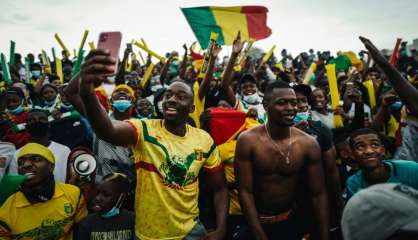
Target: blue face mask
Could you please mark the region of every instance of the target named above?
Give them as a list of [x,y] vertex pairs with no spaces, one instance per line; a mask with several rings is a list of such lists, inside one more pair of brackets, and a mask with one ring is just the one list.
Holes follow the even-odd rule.
[[107,219],[118,215],[120,214],[120,209],[115,206],[115,207],[112,208],[112,209],[105,213],[101,214],[102,217]]
[[33,70],[35,71],[31,71],[31,73],[32,77],[36,79],[40,77],[41,73],[41,71],[39,70]]
[[302,121],[307,121],[309,118],[310,114],[307,110],[307,112],[300,112],[296,113],[296,115],[293,121],[294,121],[295,125],[296,124]]
[[112,209],[105,213],[104,213],[100,215],[104,218],[110,218],[118,215],[119,213],[120,215],[120,206],[122,205],[123,201],[123,194],[121,194],[118,199],[115,205]]
[[395,112],[399,112],[400,111],[402,106],[402,102],[401,101],[397,101],[393,103],[393,105],[392,103],[390,107],[391,111]]
[[125,112],[132,106],[132,102],[129,100],[115,100],[114,102],[113,100],[112,106],[119,112]]
[[49,107],[53,105],[55,103],[55,99],[51,100],[44,100],[44,104]]
[[20,104],[19,106],[12,110],[7,109],[9,110],[7,111],[14,115],[18,115],[24,111],[24,109],[23,104]]
[[61,108],[64,110],[68,110],[66,111],[71,110],[73,109],[73,106],[70,104],[61,103]]

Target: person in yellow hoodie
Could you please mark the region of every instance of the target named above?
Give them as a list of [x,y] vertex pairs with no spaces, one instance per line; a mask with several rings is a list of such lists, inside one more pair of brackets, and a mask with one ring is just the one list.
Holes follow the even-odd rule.
[[58,239],[63,240],[72,239],[74,226],[83,218],[87,215],[87,211],[85,201],[79,189],[75,186],[61,183],[55,183],[53,175],[55,160],[53,153],[47,148],[42,145],[35,143],[27,143],[21,150],[18,156],[18,173],[27,177],[21,186],[20,190],[8,198],[6,202],[0,208],[0,240],[17,239],[33,240],[54,239]]

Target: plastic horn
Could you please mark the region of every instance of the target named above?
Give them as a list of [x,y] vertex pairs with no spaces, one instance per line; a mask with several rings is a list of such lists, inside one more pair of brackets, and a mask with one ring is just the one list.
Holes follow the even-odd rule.
[[91,49],[92,50],[96,49],[95,48],[94,42],[93,41],[88,43]]
[[63,76],[62,66],[62,62],[60,58],[56,58],[55,60],[56,68],[56,73],[60,80],[61,84],[62,84],[64,79]]
[[211,33],[208,46],[206,53],[204,57],[204,60],[198,76],[198,78],[204,78],[208,69],[209,63],[210,58],[211,54],[212,45],[215,44],[218,37],[218,34],[215,32],[211,32]]
[[152,62],[148,67],[146,71],[143,79],[140,84],[141,84],[141,87],[144,88],[149,80],[152,74],[152,70],[153,71],[155,65]]
[[6,82],[10,85],[12,84],[11,78],[8,66],[6,60],[5,55],[2,53],[1,52],[0,58],[3,74],[3,76]]
[[9,63],[12,67],[14,65],[15,61],[15,49],[16,43],[14,41],[10,41],[10,50]]
[[262,60],[262,64],[267,62],[269,60],[273,53],[276,47],[276,45],[272,45],[274,46],[268,51],[270,52],[267,52],[264,56]]
[[87,30],[85,30],[83,36],[79,49],[82,48],[84,48],[84,45],[86,41],[89,31]]
[[138,46],[139,47],[148,53],[152,56],[156,58],[163,63],[165,63],[166,59],[163,57],[159,55],[153,51],[149,49],[137,41],[135,41],[134,45]]
[[[340,99],[338,89],[337,81],[336,77],[335,64],[328,64],[325,66],[329,83],[330,94],[331,96],[331,101],[332,109],[334,110],[341,104],[339,103]],[[338,115],[334,114],[334,126],[338,128],[339,127],[344,127],[341,115]]]
[[59,36],[56,32],[54,36],[57,41],[61,47],[65,52],[66,57],[68,58],[70,57],[70,53]]

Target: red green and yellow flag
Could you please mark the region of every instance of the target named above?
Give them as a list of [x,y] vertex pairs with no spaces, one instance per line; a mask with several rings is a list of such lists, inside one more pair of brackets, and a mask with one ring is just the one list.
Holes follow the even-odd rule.
[[209,41],[211,32],[215,32],[219,34],[217,42],[222,45],[232,45],[234,39],[240,30],[242,40],[246,40],[253,39],[258,40],[266,38],[271,35],[271,29],[266,25],[268,8],[261,6],[246,6],[224,7],[209,6],[207,7],[203,7],[181,8],[182,11],[193,31],[202,48],[206,49]]

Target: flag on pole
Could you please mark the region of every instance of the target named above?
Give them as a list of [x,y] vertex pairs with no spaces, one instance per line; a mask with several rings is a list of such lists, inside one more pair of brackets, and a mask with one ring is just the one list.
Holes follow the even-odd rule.
[[197,39],[201,47],[205,49],[208,47],[208,42],[211,32],[215,32],[219,34],[217,42],[222,45],[232,45],[234,39],[240,30],[242,40],[247,41],[251,39],[259,40],[269,37],[271,34],[271,29],[266,25],[268,8],[261,6],[244,6],[226,7],[206,6],[208,7],[203,7],[181,8],[181,9]]

